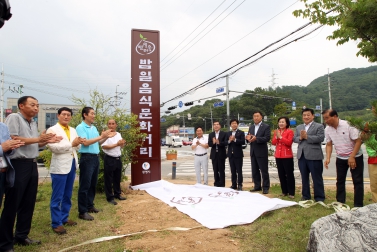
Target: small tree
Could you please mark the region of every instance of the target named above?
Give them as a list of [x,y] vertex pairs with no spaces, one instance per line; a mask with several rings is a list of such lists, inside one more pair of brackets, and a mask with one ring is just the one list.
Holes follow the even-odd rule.
[[[94,125],[96,126],[99,133],[107,129],[107,123],[109,119],[114,119],[117,123],[118,127],[117,131],[121,134],[122,138],[126,140],[126,143],[122,150],[122,162],[123,166],[122,173],[124,174],[125,171],[133,161],[135,154],[134,150],[138,147],[142,145],[142,141],[146,136],[146,134],[140,132],[140,127],[138,126],[137,115],[131,114],[127,114],[125,109],[115,108],[111,105],[112,96],[107,96],[97,90],[90,90],[90,101],[73,96],[73,101],[74,103],[83,107],[88,106],[92,107],[95,110],[96,116]],[[100,168],[97,187],[97,191],[104,192],[104,173],[103,175],[104,168],[103,164],[104,154],[101,147],[100,150]],[[72,125],[76,126],[82,121],[81,112],[72,118]]]
[[[74,103],[83,107],[87,106],[91,107],[95,110],[96,116],[94,124],[100,135],[102,131],[107,129],[107,121],[110,119],[114,119],[117,123],[118,127],[117,131],[121,134],[122,138],[126,140],[126,143],[122,150],[122,162],[123,166],[122,175],[132,162],[135,155],[133,150],[142,145],[142,139],[146,137],[146,133],[141,133],[138,125],[137,116],[132,114],[127,114],[125,109],[111,107],[111,101],[112,97],[104,95],[97,90],[90,90],[90,101],[73,96],[72,100]],[[97,187],[97,191],[104,192],[104,187],[103,164],[104,154],[101,147],[100,150],[100,168]],[[76,114],[74,114],[70,123],[70,126],[74,128],[82,122],[81,110]],[[47,149],[41,156],[44,160],[46,167],[49,167],[51,156],[51,151]],[[127,177],[123,178],[127,180]]]

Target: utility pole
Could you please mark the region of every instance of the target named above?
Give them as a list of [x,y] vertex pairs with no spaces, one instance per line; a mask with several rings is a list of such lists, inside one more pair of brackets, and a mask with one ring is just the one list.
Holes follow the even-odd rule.
[[[320,98],[320,106],[321,112],[322,114],[323,109],[322,104],[322,98]],[[323,124],[323,119],[322,115],[320,116],[321,118],[321,124]]]
[[186,133],[185,128],[185,116],[183,112],[183,122],[184,134],[183,134],[185,138],[185,131]]
[[230,114],[229,99],[229,75],[227,75],[226,78],[226,94],[227,110],[227,123],[226,127],[229,128],[230,118],[229,119]]
[[2,74],[1,87],[1,93],[0,97],[1,103],[0,110],[1,108],[1,122],[3,122],[4,114],[3,115],[4,109],[3,105],[4,103],[4,72],[3,63],[2,65],[2,69],[1,76]]
[[[120,95],[125,95],[128,93],[126,92],[119,92],[117,91],[117,87],[121,85],[117,85],[116,88],[116,95],[114,96],[115,100],[115,104],[111,104],[112,107],[113,105],[115,109],[116,108],[120,105],[121,101],[120,100],[124,98]],[[119,98],[119,102],[118,104],[118,100]]]
[[329,67],[328,69],[328,85],[329,99],[329,108],[332,109],[332,102],[331,89],[331,85],[329,71]]
[[[273,89],[277,88],[275,87],[276,85],[275,80],[278,78],[275,78],[276,74],[274,74],[274,70],[272,68],[271,82],[270,80],[271,84],[272,89]],[[275,90],[276,92],[278,91],[276,90]]]
[[210,107],[211,118],[212,132],[213,130],[213,121],[212,112],[212,108],[210,104],[209,108]]
[[119,85],[116,86],[116,90],[115,103],[115,107],[119,106],[118,105],[118,95],[117,88]]

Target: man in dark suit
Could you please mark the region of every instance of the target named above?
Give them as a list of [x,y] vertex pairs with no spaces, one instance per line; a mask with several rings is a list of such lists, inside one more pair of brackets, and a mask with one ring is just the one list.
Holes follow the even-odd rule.
[[[270,126],[262,122],[263,116],[261,111],[255,111],[253,115],[254,124],[250,126],[246,139],[250,144],[250,151],[252,176],[254,184],[254,188],[250,190],[252,192],[261,191],[263,186],[263,194],[269,194],[270,182],[268,170],[268,148],[267,143],[269,142],[271,135]],[[261,180],[263,178],[263,185]]]
[[212,164],[214,173],[214,186],[219,187],[225,187],[225,170],[226,150],[227,142],[226,133],[220,130],[221,126],[219,122],[215,120],[213,123],[213,127],[214,131],[209,134],[208,140],[208,144],[211,148],[210,159],[212,160]]
[[[239,124],[238,119],[231,119],[230,124],[232,130],[228,132],[226,137],[228,145],[228,149],[227,153],[231,170],[231,176],[232,184],[231,188],[237,190],[242,191],[243,181],[242,167],[243,165],[243,153],[242,146],[245,142],[245,133],[237,128]],[[236,186],[238,182],[238,187]]]
[[323,171],[323,163],[322,161],[324,157],[321,146],[325,136],[324,131],[324,127],[322,124],[314,122],[314,110],[309,108],[302,109],[303,124],[297,126],[293,142],[298,143],[298,148],[297,153],[298,163],[302,179],[302,196],[301,200],[307,200],[311,199],[309,176],[310,172],[311,174],[314,186],[314,199],[317,201],[324,201],[325,197],[323,177],[322,175]]

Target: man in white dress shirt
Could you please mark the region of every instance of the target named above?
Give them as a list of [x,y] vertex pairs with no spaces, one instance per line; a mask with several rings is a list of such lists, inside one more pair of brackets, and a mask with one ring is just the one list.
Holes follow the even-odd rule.
[[196,177],[197,183],[201,184],[201,168],[203,169],[204,177],[204,184],[208,186],[208,163],[207,150],[209,146],[208,145],[208,137],[204,137],[203,134],[203,130],[200,126],[196,129],[196,133],[197,137],[193,139],[193,142],[191,146],[192,150],[195,150],[194,166],[195,166]]
[[114,198],[121,200],[126,200],[126,198],[121,196],[120,182],[121,182],[122,171],[121,148],[123,148],[126,142],[122,137],[120,133],[116,131],[117,125],[116,121],[114,119],[110,119],[107,124],[108,128],[113,132],[117,132],[115,136],[109,138],[101,145],[104,153],[105,153],[104,162],[104,173],[105,191],[106,197],[108,202],[114,205],[118,205]]

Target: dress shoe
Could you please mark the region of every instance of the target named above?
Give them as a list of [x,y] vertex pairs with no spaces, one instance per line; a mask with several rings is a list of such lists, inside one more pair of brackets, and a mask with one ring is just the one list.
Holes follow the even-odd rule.
[[269,192],[269,190],[267,189],[263,189],[263,194],[268,194]]
[[76,226],[77,224],[77,222],[70,220],[65,221],[67,222],[63,222],[63,225],[70,226]]
[[55,228],[52,228],[55,233],[60,235],[65,234],[67,233],[66,229],[62,226],[59,226]]
[[94,220],[94,217],[88,214],[89,213],[85,213],[83,214],[79,214],[79,218],[85,220],[90,221]]
[[232,186],[229,188],[236,190],[237,190],[237,187]]
[[107,201],[111,204],[115,205],[119,204],[115,201],[114,200],[113,198],[112,200]]
[[121,200],[125,200],[128,198],[124,197],[123,197],[119,195],[120,196],[115,196],[116,199]]
[[300,201],[303,201],[310,200],[303,197],[301,197]]
[[242,186],[238,186],[238,190],[237,188],[238,191],[242,191]]
[[96,207],[93,207],[87,211],[90,213],[96,213],[100,212],[100,210],[95,208]]
[[254,188],[249,191],[251,192],[255,192],[263,190],[260,188],[259,189]]
[[23,240],[17,239],[14,240],[14,244],[25,246],[32,245],[40,245],[41,243],[41,241],[37,240],[33,240],[29,238],[27,238]]

